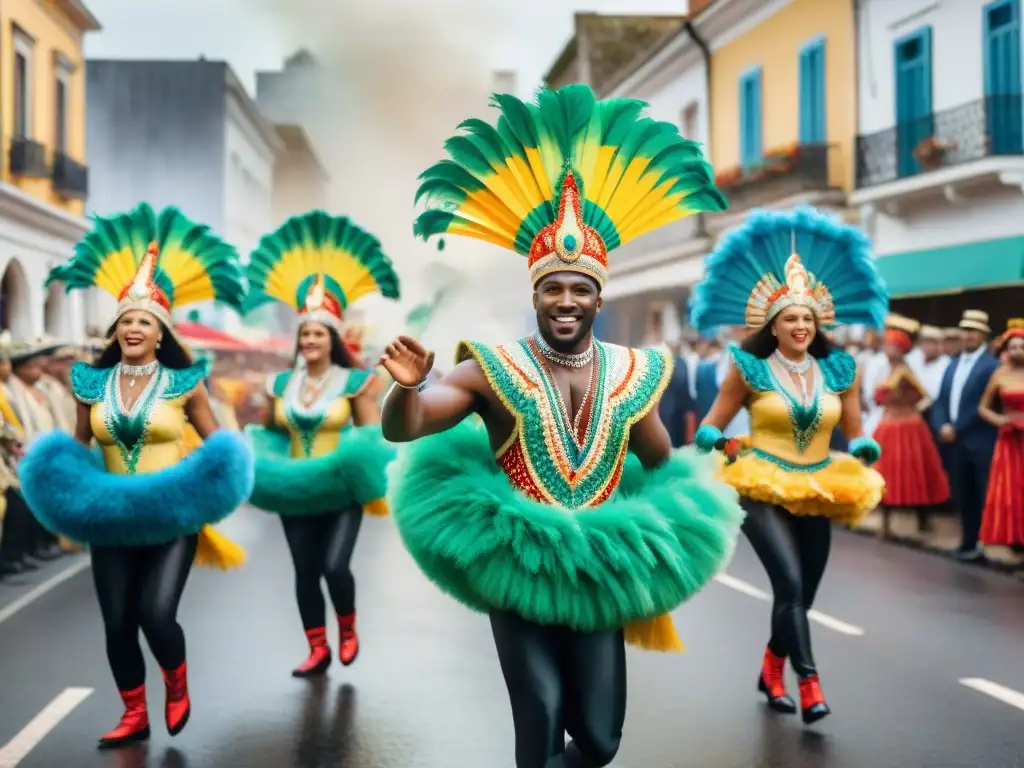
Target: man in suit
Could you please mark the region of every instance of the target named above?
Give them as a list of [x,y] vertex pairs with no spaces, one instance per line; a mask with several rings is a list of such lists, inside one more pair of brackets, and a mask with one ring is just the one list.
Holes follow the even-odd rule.
[[950,446],[948,467],[954,498],[960,509],[963,531],[961,544],[955,555],[961,561],[977,561],[983,558],[978,538],[985,500],[991,459],[997,437],[997,429],[979,416],[978,407],[989,380],[999,366],[997,359],[988,351],[988,340],[991,334],[988,313],[977,310],[965,310],[959,326],[964,332],[964,350],[952,359],[943,377],[939,395],[931,410],[934,429],[941,442]]

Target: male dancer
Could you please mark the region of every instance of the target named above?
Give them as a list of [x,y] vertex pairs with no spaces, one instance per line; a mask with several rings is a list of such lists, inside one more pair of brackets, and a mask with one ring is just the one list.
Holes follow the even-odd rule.
[[[427,171],[423,178],[439,208],[425,212],[416,224],[420,234],[459,233],[491,240],[528,253],[538,331],[526,339],[496,347],[470,342],[460,343],[454,370],[424,389],[434,356],[408,335],[391,342],[381,362],[396,382],[383,406],[384,437],[394,442],[422,441],[404,448],[392,477],[391,507],[407,548],[434,583],[469,607],[488,612],[512,707],[518,768],[565,768],[609,765],[618,751],[625,716],[626,684],[624,640],[652,650],[681,650],[667,613],[707,583],[731,553],[742,515],[731,496],[695,458],[672,453],[669,435],[654,408],[671,376],[673,358],[662,349],[635,350],[599,343],[591,329],[601,307],[609,247],[700,209],[720,209],[724,204],[696,147],[677,135],[661,135],[657,150],[674,159],[663,167],[644,151],[644,136],[657,134],[659,124],[641,117],[634,101],[597,102],[586,86],[570,86],[527,105],[509,96],[495,96],[503,112],[498,132],[512,119],[524,144],[474,128],[474,140],[493,143],[484,154],[504,151],[515,175],[467,164],[456,175],[448,162]],[[589,147],[614,122],[618,140],[628,143],[639,166],[597,205],[601,179],[622,175],[618,162],[602,143]],[[541,146],[561,152],[548,177],[543,166],[519,164]],[[663,214],[629,231],[626,199],[635,200],[634,221],[645,205]],[[540,189],[554,193],[514,227],[507,224]],[[486,186],[493,191],[490,221],[468,198]],[[671,198],[673,173],[686,177],[688,196]],[[574,164],[589,148],[606,163]],[[548,123],[564,119],[577,132],[566,134]],[[462,420],[478,414],[484,429]],[[462,225],[471,211],[473,227]]]

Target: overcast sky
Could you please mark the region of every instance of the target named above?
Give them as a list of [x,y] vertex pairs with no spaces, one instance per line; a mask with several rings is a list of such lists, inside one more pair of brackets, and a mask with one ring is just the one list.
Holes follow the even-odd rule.
[[397,25],[430,8],[426,30],[422,18],[416,19],[422,35],[432,34],[429,24],[441,28],[462,23],[469,42],[490,68],[515,69],[525,90],[530,91],[572,34],[572,12],[578,10],[614,13],[684,13],[688,0],[280,0],[85,0],[104,28],[87,36],[87,56],[119,58],[193,58],[227,59],[251,89],[254,70],[278,68],[282,59],[303,41],[307,24],[316,24],[318,30],[335,26],[370,26],[382,35],[388,23]]

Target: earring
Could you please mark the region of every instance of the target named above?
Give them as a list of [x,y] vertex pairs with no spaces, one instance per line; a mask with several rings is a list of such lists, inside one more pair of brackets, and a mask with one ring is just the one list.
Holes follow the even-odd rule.
[[162,342],[162,340],[158,340],[156,347],[157,349],[161,348]]

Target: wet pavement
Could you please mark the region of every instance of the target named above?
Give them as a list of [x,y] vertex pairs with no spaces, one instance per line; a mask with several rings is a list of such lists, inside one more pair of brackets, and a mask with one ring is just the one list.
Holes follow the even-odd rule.
[[[100,620],[88,568],[72,576],[5,619],[3,606],[33,587],[0,584],[0,768],[509,768],[513,765],[510,711],[485,618],[470,613],[437,592],[417,573],[389,520],[367,519],[355,557],[362,649],[357,664],[345,670],[336,663],[321,682],[294,680],[288,673],[306,654],[294,600],[287,552],[277,519],[245,511],[224,527],[250,550],[247,567],[228,574],[197,569],[186,590],[180,615],[188,638],[193,714],[186,731],[171,740],[162,725],[163,693],[158,668],[149,660],[153,737],[147,747],[105,753],[94,750],[95,739],[116,722],[121,710],[106,664]],[[823,687],[835,714],[812,728],[766,711],[754,688],[768,625],[767,581],[744,541],[725,577],[676,613],[677,625],[689,649],[684,656],[629,653],[629,708],[622,750],[614,765],[623,768],[1016,768],[1024,763],[1024,712],[1013,705],[1012,691],[1024,691],[1024,585],[1012,578],[848,534],[838,534],[812,627]],[[28,726],[49,703],[69,688],[93,689],[65,717]],[[39,741],[19,762],[4,761],[4,746],[27,730]],[[967,687],[964,678],[995,682],[1011,693],[977,683],[986,693]],[[68,558],[38,577],[75,566]]]

